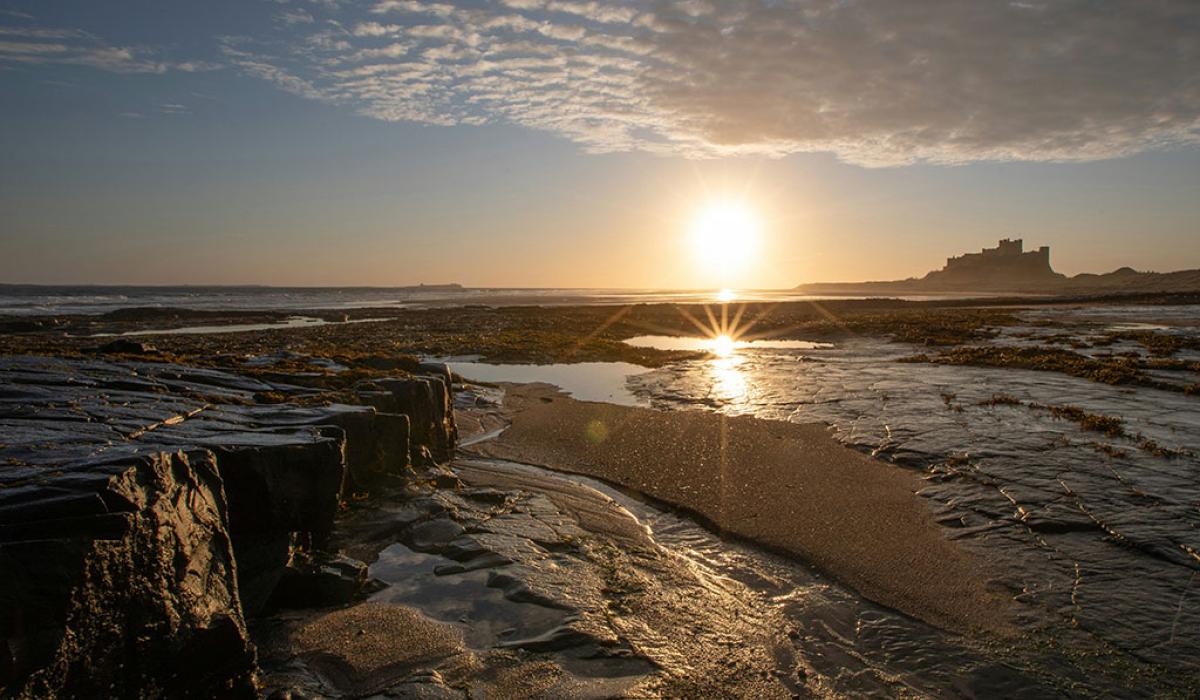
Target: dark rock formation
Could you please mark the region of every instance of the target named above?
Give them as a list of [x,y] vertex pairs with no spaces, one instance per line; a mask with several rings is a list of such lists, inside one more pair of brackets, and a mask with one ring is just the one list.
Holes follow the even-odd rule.
[[[263,381],[215,370],[160,363],[0,357],[0,582],[0,697],[253,697],[256,653],[246,634],[246,620],[275,599],[280,604],[342,600],[361,589],[366,570],[318,551],[328,538],[341,499],[406,472],[411,454],[449,456],[456,434],[444,375],[385,378],[364,389],[366,405],[323,404],[321,390]],[[382,396],[392,397],[383,411],[371,406]],[[255,403],[264,394],[276,398],[272,404]]]
[[87,463],[27,481],[11,470],[0,471],[0,572],[0,690],[26,697],[103,697],[115,695],[253,697],[254,653],[247,636],[234,577],[236,566],[228,533],[228,508],[212,452],[153,453]]
[[407,415],[410,421],[414,460],[420,460],[420,448],[426,445],[436,461],[444,461],[452,456],[457,433],[454,422],[448,369],[443,365],[435,376],[377,380],[373,383],[377,390],[359,392],[364,400],[381,411],[391,413],[401,413]]
[[318,552],[300,557],[285,569],[272,595],[271,606],[279,608],[298,608],[321,607],[346,604],[354,600],[367,584],[368,564],[342,555],[334,555]]
[[100,354],[124,354],[143,355],[152,353],[156,351],[155,347],[147,343],[125,339],[118,339],[89,350],[89,352]]

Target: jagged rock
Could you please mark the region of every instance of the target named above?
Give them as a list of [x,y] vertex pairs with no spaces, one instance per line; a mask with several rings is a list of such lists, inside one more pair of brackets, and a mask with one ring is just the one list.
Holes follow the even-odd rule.
[[[412,444],[415,448],[427,445],[436,461],[443,461],[451,457],[457,437],[457,429],[454,422],[450,386],[442,375],[436,376],[378,380],[374,383],[391,395],[390,400],[377,399],[389,412],[402,413],[410,416]],[[414,461],[419,459],[419,454],[413,452]]]
[[[417,387],[383,412],[369,405],[299,405],[285,401],[299,396],[314,404],[315,390],[208,369],[163,363],[0,356],[0,602],[0,696],[57,697],[139,696],[230,697],[253,696],[254,654],[246,636],[245,619],[267,605],[282,578],[304,571],[288,565],[327,542],[341,500],[391,474],[404,474],[412,453],[450,454],[455,434],[447,385],[435,377],[383,380]],[[349,561],[330,560],[305,583],[313,600],[345,600],[361,587],[366,574]],[[429,445],[414,443],[414,417]],[[272,404],[255,404],[255,395],[272,395]]]
[[[233,551],[227,534],[228,510],[213,454],[206,451],[149,454],[78,467],[93,470],[96,479],[72,479],[72,472],[42,479],[20,505],[4,507],[0,534],[0,693],[21,697],[189,696],[253,697],[254,656],[238,601]],[[39,493],[59,505],[38,513]],[[8,501],[14,488],[0,489]]]
[[448,364],[440,362],[424,362],[419,365],[419,371],[428,375],[440,377],[447,386],[453,385],[453,375]]

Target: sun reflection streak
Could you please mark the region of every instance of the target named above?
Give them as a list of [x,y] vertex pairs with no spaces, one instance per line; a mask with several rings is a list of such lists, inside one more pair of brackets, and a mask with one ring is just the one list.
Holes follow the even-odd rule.
[[744,362],[743,358],[736,356],[714,358],[708,364],[708,370],[712,381],[711,398],[724,402],[741,402],[749,395],[749,385],[741,366]]
[[[723,403],[743,403],[753,389],[744,368],[745,358],[740,356],[739,350],[750,347],[753,342],[767,340],[787,335],[801,326],[797,323],[782,325],[776,324],[768,325],[764,322],[779,305],[778,303],[749,303],[731,304],[737,294],[731,289],[722,289],[717,294],[718,304],[699,304],[703,312],[703,317],[680,304],[675,307],[679,314],[703,335],[705,348],[712,356],[707,365],[712,382],[710,397]],[[840,320],[816,302],[809,302],[819,314],[830,321],[844,327]],[[678,331],[672,328],[662,328],[664,335],[677,335]],[[765,329],[755,330],[760,324],[767,325]]]
[[708,344],[711,352],[719,357],[727,357],[733,354],[737,346],[736,341],[728,335],[723,334],[711,339]]

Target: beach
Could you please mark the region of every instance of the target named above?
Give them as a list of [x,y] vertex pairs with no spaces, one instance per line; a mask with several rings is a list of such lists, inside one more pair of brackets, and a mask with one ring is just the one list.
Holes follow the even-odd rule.
[[[861,300],[772,304],[512,307],[303,311],[304,323],[278,311],[152,309],[10,318],[0,346],[5,352],[8,502],[0,533],[22,547],[29,538],[111,537],[133,507],[139,534],[165,516],[191,538],[178,558],[225,541],[211,567],[239,571],[237,584],[210,589],[196,610],[234,621],[230,685],[338,697],[383,692],[453,697],[466,691],[517,697],[946,695],[1004,693],[1035,697],[1120,686],[1134,695],[1185,694],[1195,688],[1196,608],[1189,602],[1196,548],[1188,533],[1194,487],[1183,475],[1196,458],[1194,392],[1198,348],[1190,296],[1174,304],[970,303]],[[198,520],[178,508],[186,499],[128,495],[129,483],[152,493],[164,468],[181,494],[197,487],[212,516]],[[693,322],[746,331],[745,339],[721,351]],[[31,497],[57,519],[31,521]],[[168,600],[190,600],[163,573]],[[108,480],[116,458],[127,475],[117,488]],[[102,587],[91,586],[82,600],[106,600]],[[137,513],[138,502],[169,510]]]
[[504,407],[511,424],[498,438],[473,448],[482,455],[589,475],[688,512],[720,532],[799,557],[849,585],[870,599],[935,625],[962,632],[1012,635],[1010,597],[989,589],[986,565],[948,540],[929,511],[929,504],[915,495],[922,485],[919,475],[874,460],[833,440],[825,425],[788,423],[694,411],[667,412],[574,400],[545,385],[507,385]]

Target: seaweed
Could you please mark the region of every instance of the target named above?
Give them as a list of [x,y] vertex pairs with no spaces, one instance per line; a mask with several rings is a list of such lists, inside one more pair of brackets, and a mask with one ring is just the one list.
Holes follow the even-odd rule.
[[1022,406],[1024,402],[1014,396],[1006,394],[994,394],[991,398],[983,400],[977,402],[977,405],[984,406],[996,406],[1000,405],[1013,406]]

